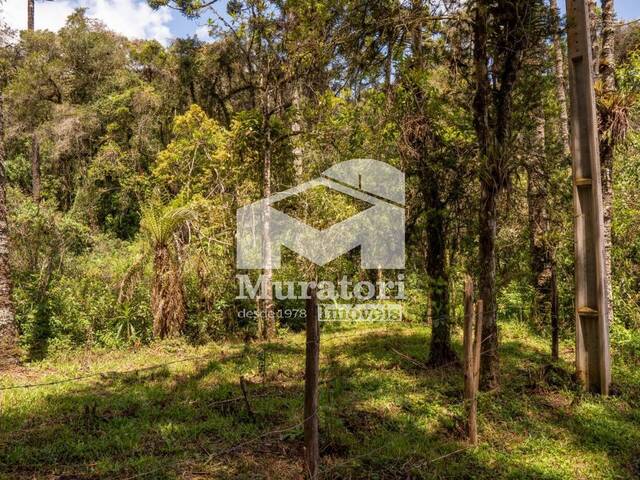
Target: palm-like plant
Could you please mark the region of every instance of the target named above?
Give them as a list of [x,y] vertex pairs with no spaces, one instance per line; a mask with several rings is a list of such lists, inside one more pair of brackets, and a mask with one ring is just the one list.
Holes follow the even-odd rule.
[[175,247],[174,236],[187,221],[193,217],[193,211],[186,207],[150,207],[143,210],[142,214],[141,229],[145,243],[145,258],[153,257],[153,274],[151,298],[151,306],[153,317],[153,332],[155,337],[163,338],[169,336],[175,336],[181,333],[185,323],[186,311],[181,269],[178,261]]

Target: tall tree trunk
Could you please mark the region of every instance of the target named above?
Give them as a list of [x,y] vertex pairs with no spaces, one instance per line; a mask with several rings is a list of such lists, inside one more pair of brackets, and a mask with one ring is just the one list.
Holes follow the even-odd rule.
[[[559,107],[560,125],[560,130],[563,152],[566,160],[571,158],[568,112],[568,101],[566,91],[565,62],[564,50],[561,39],[560,24],[560,9],[559,11],[557,0],[550,0],[553,34],[553,47],[555,78],[556,95]],[[557,269],[555,257],[555,250],[551,250],[551,279],[550,290],[551,300],[551,312],[552,360],[557,361],[559,358],[559,303],[557,277]]]
[[12,287],[9,259],[9,236],[7,216],[6,193],[6,180],[4,167],[5,161],[4,138],[4,96],[0,91],[0,368],[4,365],[15,363],[18,355],[18,332],[11,295]]
[[499,153],[495,147],[491,148],[491,130],[489,124],[489,112],[490,84],[488,68],[488,6],[486,1],[477,1],[474,27],[474,61],[476,88],[474,103],[474,125],[478,141],[480,161],[480,178],[481,196],[479,214],[479,293],[484,305],[483,329],[482,380],[483,387],[493,389],[499,385],[498,331],[496,317],[496,245],[497,223],[497,198],[499,191],[499,184],[494,177],[496,171]]
[[[613,113],[600,107],[599,111],[600,121],[600,152],[603,207],[605,262],[605,274],[608,280],[607,297],[608,318],[612,321],[613,317],[613,305],[611,273],[612,267],[611,263],[612,247],[613,164],[616,141],[615,134],[611,130]],[[615,94],[616,90],[615,79],[615,57],[614,52],[615,42],[614,19],[614,0],[602,0],[602,47],[599,68],[600,79],[603,87],[602,95],[606,97]]]
[[426,232],[427,242],[427,254],[426,269],[429,285],[429,296],[431,307],[432,331],[429,361],[431,365],[437,366],[449,363],[457,358],[451,346],[451,329],[449,313],[449,278],[446,263],[445,208],[440,201],[438,183],[432,180],[423,180],[423,193],[426,203],[425,208],[428,213]]
[[32,184],[32,197],[35,202],[39,204],[41,197],[41,179],[40,156],[40,147],[38,138],[36,134],[32,134],[31,145],[31,162]]
[[481,200],[479,216],[479,262],[480,266],[479,285],[479,291],[485,310],[483,317],[483,335],[482,374],[482,385],[488,389],[495,389],[499,384],[499,366],[497,312],[496,289],[496,246],[497,224],[497,203],[498,191],[491,179],[481,180]]
[[35,0],[27,0],[28,12],[28,18],[27,27],[29,31],[33,31],[34,29],[34,16],[35,4],[34,6]]
[[594,82],[598,79],[599,73],[600,50],[599,47],[597,12],[596,13],[597,5],[596,0],[588,0],[588,6],[590,21],[590,31],[592,46],[592,71]]
[[[271,231],[271,220],[270,209],[264,204],[262,223],[262,261],[263,265],[262,274],[262,289],[261,296],[256,303],[259,311],[258,320],[258,335],[267,340],[276,335],[276,322],[273,297],[273,277]],[[271,196],[272,151],[273,147],[270,120],[272,113],[272,98],[271,88],[264,74],[259,74],[258,105],[262,114],[261,132],[264,136],[262,143],[262,195],[265,200]]]
[[[259,313],[264,317],[263,330],[261,333],[264,339],[270,339],[275,336],[276,328],[273,295],[273,271],[271,262],[272,260],[271,223],[270,208],[265,208],[263,215],[263,241],[264,257],[262,303],[262,311]],[[272,146],[269,131],[269,126],[265,125],[267,137],[264,144],[263,158],[263,198],[267,198],[271,196],[271,162]]]
[[614,6],[614,0],[602,0],[602,47],[599,68],[600,77],[602,81],[605,92],[614,92],[616,88],[615,81],[615,51]]
[[547,174],[545,151],[545,126],[544,111],[541,104],[537,109],[534,148],[528,167],[527,196],[529,224],[532,284],[534,289],[532,316],[535,323],[539,326],[544,325],[550,317],[551,295],[552,256],[548,239],[549,229]]
[[[428,280],[428,293],[429,309],[432,321],[432,333],[430,342],[429,363],[435,366],[449,363],[457,358],[451,346],[451,332],[449,302],[449,278],[446,262],[446,207],[441,200],[441,180],[438,176],[439,160],[433,156],[434,142],[441,142],[430,135],[432,127],[423,107],[428,101],[420,85],[416,85],[411,78],[408,89],[413,93],[418,112],[414,119],[405,118],[407,133],[404,140],[410,146],[408,155],[417,166],[416,172],[419,178],[424,210],[426,214],[426,240],[427,244],[426,261],[426,272]],[[424,72],[428,68],[423,41],[423,25],[419,21],[414,23],[411,33],[411,44],[412,66],[417,72]],[[391,92],[392,54],[393,43],[389,40],[387,60],[385,67],[385,85],[387,93]],[[418,0],[412,0],[411,7],[416,18],[420,18],[423,4]]]
[[[40,179],[40,155],[38,137],[34,134],[32,134],[31,141],[31,161],[32,183],[32,196],[35,202],[40,202],[40,197],[41,184]],[[27,0],[28,6],[28,31],[34,31],[34,20],[35,0]]]
[[294,136],[293,139],[294,147],[292,152],[294,159],[294,173],[297,184],[301,183],[303,179],[303,151],[300,141],[297,137],[302,130],[302,118],[300,110],[301,106],[301,101],[300,86],[295,83],[293,90],[293,106],[295,110],[295,115],[291,127],[291,131]]
[[568,116],[568,107],[566,89],[564,63],[564,50],[562,44],[560,32],[560,12],[558,7],[557,0],[550,0],[553,35],[553,48],[556,95],[559,107],[560,125],[560,131],[564,155],[568,159],[570,155],[569,131]]

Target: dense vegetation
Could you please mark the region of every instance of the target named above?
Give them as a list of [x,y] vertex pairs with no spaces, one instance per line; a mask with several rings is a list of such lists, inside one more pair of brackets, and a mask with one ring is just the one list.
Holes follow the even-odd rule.
[[[65,467],[49,469],[63,478],[117,478],[178,465],[194,479],[211,474],[232,478],[266,463],[273,478],[297,478],[302,468],[270,452],[267,460],[240,455],[228,469],[205,460],[231,442],[294,422],[299,409],[303,319],[278,316],[277,311],[304,308],[303,301],[238,301],[235,259],[236,210],[242,206],[315,177],[331,165],[352,158],[376,158],[407,173],[407,257],[404,326],[385,340],[356,329],[355,339],[326,347],[326,381],[335,383],[323,411],[324,453],[344,465],[328,465],[347,478],[403,478],[419,474],[436,478],[463,478],[472,469],[485,478],[632,478],[640,472],[637,459],[640,349],[640,137],[637,125],[640,88],[640,26],[614,23],[612,0],[593,7],[594,51],[612,304],[611,333],[616,400],[582,399],[570,375],[574,332],[574,251],[571,170],[567,123],[565,29],[554,0],[447,2],[351,1],[268,1],[228,1],[226,14],[210,26],[210,39],[179,38],[166,47],[153,40],[132,40],[116,35],[78,8],[59,32],[0,30],[0,159],[5,170],[0,180],[5,201],[0,208],[0,335],[9,386],[51,373],[74,375],[170,361],[172,354],[214,355],[223,349],[243,355],[143,377],[116,376],[74,391],[65,387],[5,394],[10,410],[1,421],[0,466],[23,478],[57,463]],[[456,449],[461,317],[463,277],[473,276],[486,307],[483,370],[484,447],[449,464],[426,468],[425,461]],[[361,270],[358,250],[320,267],[286,251],[282,268],[263,273],[271,280],[374,278],[395,273]],[[359,211],[356,202],[319,189],[285,206],[292,215],[322,227]],[[223,402],[237,389],[238,374],[258,376],[257,350],[273,352],[271,374],[260,380],[264,394],[280,389],[282,397],[256,400],[255,418]],[[210,7],[198,1],[152,0],[151,6],[169,5],[192,17]],[[281,437],[283,457],[299,458],[299,429]],[[560,350],[552,362],[552,324],[559,325]],[[222,412],[209,417],[208,402],[222,401]],[[245,308],[268,313],[255,319],[237,314]],[[419,363],[419,367],[390,352],[391,345]],[[86,421],[84,437],[67,423]],[[385,373],[376,379],[357,375],[379,370]],[[568,459],[576,454],[583,463],[573,465]]]

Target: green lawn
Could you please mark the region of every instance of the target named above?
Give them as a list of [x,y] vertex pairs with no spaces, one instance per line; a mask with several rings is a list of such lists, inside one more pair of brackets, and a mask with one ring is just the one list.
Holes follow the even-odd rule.
[[[53,385],[0,391],[0,479],[111,479],[300,478],[302,471],[302,421],[304,335],[288,334],[269,344],[224,343],[197,347],[173,340],[129,351],[79,352],[22,367],[0,377],[1,387],[52,381],[110,371],[124,371],[171,362],[165,366],[134,373],[111,373]],[[640,470],[640,367],[613,361],[617,395],[605,399],[578,394],[571,378],[571,344],[563,344],[564,361],[556,368],[547,368],[547,342],[519,322],[502,323],[502,388],[481,395],[479,407],[480,446],[469,449],[462,436],[462,376],[459,366],[431,370],[423,367],[430,333],[427,327],[393,324],[322,331],[321,416],[322,478],[425,478],[602,479],[639,478]],[[253,415],[249,412],[241,396],[239,376],[246,378]]]

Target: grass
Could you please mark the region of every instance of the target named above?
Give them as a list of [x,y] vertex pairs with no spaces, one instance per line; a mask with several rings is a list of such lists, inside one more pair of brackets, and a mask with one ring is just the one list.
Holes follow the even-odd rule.
[[[563,361],[548,369],[547,342],[519,322],[503,322],[501,334],[502,385],[499,390],[481,395],[479,406],[480,446],[470,449],[463,439],[462,374],[458,365],[437,369],[422,367],[428,352],[429,328],[416,325],[363,326],[323,331],[321,346],[321,430],[322,478],[404,478],[629,479],[640,477],[640,378],[638,366],[613,361],[617,395],[604,399],[579,392],[571,380],[570,344],[563,345]],[[302,334],[287,334],[270,344],[225,343],[194,347],[178,341],[159,343],[129,351],[82,352],[27,365],[0,377],[0,386],[47,382],[110,371],[123,371],[172,362],[167,365],[138,372],[111,373],[53,385],[0,391],[0,479],[164,479],[255,478],[296,479],[302,477],[302,407],[305,339]],[[247,411],[239,385],[240,375],[247,381],[252,412]]]

